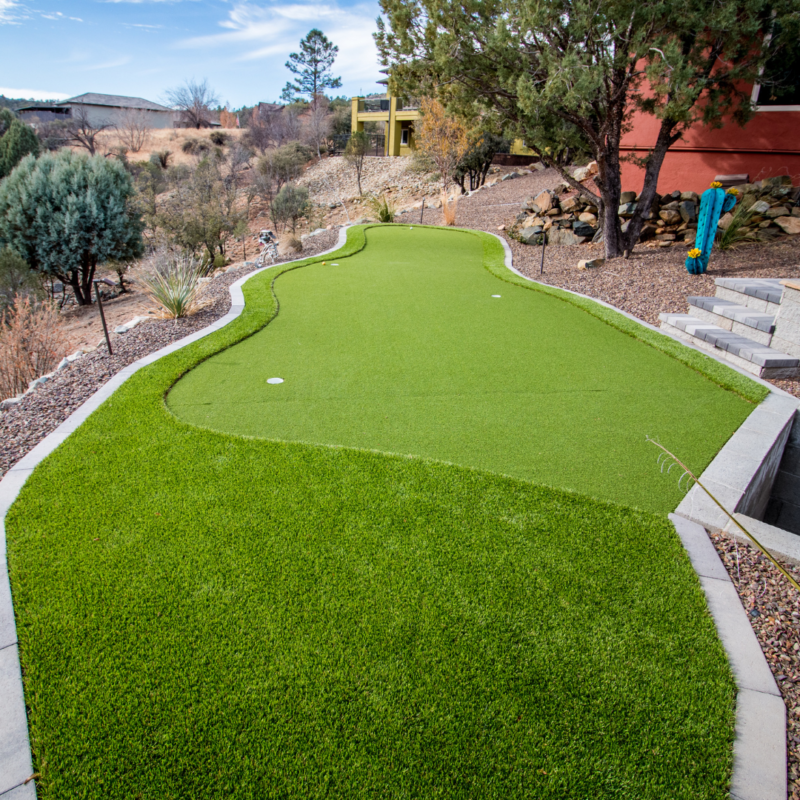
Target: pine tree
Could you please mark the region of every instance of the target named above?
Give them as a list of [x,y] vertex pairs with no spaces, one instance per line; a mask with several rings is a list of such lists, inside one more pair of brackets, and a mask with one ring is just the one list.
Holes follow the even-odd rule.
[[28,154],[38,155],[40,148],[38,138],[33,130],[13,115],[10,111],[3,109],[0,113],[0,131],[5,130],[5,132],[0,134],[0,180],[9,175],[16,165]]
[[36,158],[29,155],[21,161],[11,175],[0,183],[0,247],[9,246],[26,260],[33,270],[57,278],[73,288],[77,302],[81,305],[91,305],[92,282],[97,265],[111,260],[124,261],[140,255],[143,249],[142,236],[143,224],[134,203],[135,191],[132,178],[118,160],[64,150]]
[[285,66],[298,78],[293,82],[287,82],[280,98],[288,103],[295,102],[305,95],[309,97],[312,102],[327,89],[341,87],[341,78],[332,76],[330,69],[338,53],[338,46],[332,44],[328,38],[318,29],[312,29],[300,43],[300,53],[291,53]]

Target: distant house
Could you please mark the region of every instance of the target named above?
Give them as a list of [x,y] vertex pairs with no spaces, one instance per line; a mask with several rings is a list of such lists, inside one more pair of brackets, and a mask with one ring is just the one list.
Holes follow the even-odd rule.
[[94,126],[120,126],[130,114],[134,113],[145,120],[150,128],[172,128],[176,115],[172,109],[141,98],[90,93],[86,93],[56,104],[31,104],[18,109],[18,114],[22,120],[31,124],[62,120],[74,119],[82,115]]

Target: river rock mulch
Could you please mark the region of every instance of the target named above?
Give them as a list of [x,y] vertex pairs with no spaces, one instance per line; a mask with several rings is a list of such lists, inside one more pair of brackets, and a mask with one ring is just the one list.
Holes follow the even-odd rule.
[[[149,320],[124,334],[111,336],[113,353],[110,357],[104,344],[80,357],[25,397],[18,404],[0,412],[0,477],[51,432],[108,380],[127,365],[179,339],[205,327],[226,314],[230,308],[229,286],[252,270],[253,266],[242,265],[219,276],[206,285],[203,296],[208,305],[192,316],[176,320]],[[338,239],[339,230],[331,230],[308,239],[304,246],[302,258],[334,247]]]
[[[790,800],[800,800],[800,596],[780,573],[755,547],[739,542],[723,534],[714,534],[711,538],[732,579],[784,698],[787,711],[787,728],[789,795]],[[783,563],[796,580],[800,581],[800,567]]]

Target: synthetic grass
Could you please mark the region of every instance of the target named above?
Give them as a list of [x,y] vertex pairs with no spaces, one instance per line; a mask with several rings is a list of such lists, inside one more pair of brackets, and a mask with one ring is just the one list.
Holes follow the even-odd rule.
[[[32,474],[7,518],[8,557],[40,798],[268,798],[272,797],[725,798],[730,775],[734,685],[694,573],[672,529],[662,517],[498,476],[427,460],[237,437],[187,426],[166,410],[163,395],[189,368],[262,327],[275,311],[268,281],[248,284],[246,312],[231,325],[137,373]],[[343,252],[358,251],[364,235],[354,230]]]
[[[485,267],[481,239],[472,233],[397,226],[368,229],[366,248],[353,256],[286,273],[274,285],[281,304],[279,316],[263,330],[191,371],[169,392],[169,406],[180,418],[192,424],[241,435],[328,444],[429,457],[517,477],[655,511],[672,511],[683,495],[676,482],[664,480],[656,467],[656,453],[645,437],[653,435],[701,472],[752,409],[752,405],[684,364],[561,299],[497,280]],[[284,384],[268,385],[269,377],[282,377]],[[253,281],[271,280],[268,272]]]

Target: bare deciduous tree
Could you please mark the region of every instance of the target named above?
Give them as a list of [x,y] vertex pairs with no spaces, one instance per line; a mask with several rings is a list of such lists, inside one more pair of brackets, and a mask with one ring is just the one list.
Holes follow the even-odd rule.
[[212,119],[211,106],[219,104],[219,99],[215,92],[208,86],[208,82],[205,78],[201,83],[194,80],[187,80],[184,85],[167,91],[166,95],[169,103],[180,112],[183,121],[191,127],[198,129],[209,126]]
[[309,144],[316,152],[319,158],[321,155],[321,146],[327,141],[331,131],[333,119],[330,109],[330,103],[324,95],[316,95],[311,104],[309,113],[306,119],[306,138]]
[[150,133],[150,127],[147,112],[140,109],[128,109],[122,116],[120,123],[117,128],[120,140],[124,147],[130,152],[137,153],[144,148],[148,140]]
[[71,120],[68,130],[69,142],[74,145],[82,147],[88,150],[91,156],[95,155],[99,146],[98,137],[100,133],[113,127],[111,124],[95,124],[91,122],[88,114],[84,108],[79,107]]

